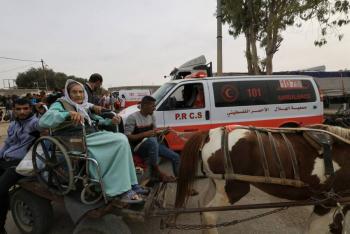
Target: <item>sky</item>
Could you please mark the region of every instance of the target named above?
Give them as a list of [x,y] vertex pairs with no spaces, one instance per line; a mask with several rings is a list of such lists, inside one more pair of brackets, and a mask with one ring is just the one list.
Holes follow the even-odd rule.
[[[212,60],[214,73],[216,69],[216,19],[214,14],[216,9],[216,0],[90,0],[0,0],[0,57],[7,57],[32,60],[42,60],[54,71],[85,78],[96,72],[100,73],[104,79],[104,87],[132,85],[160,85],[168,80],[163,77],[169,74],[172,69],[199,55],[205,55],[208,62]],[[280,48],[274,58],[274,71],[283,71],[308,68],[314,66],[325,65],[328,71],[350,69],[350,24],[340,29],[345,36],[340,43],[335,37],[330,37],[327,45],[321,48],[313,46],[314,40],[318,38],[319,28],[316,22],[306,24],[300,28],[290,27],[283,33],[284,39]],[[223,26],[223,72],[247,72],[246,61],[244,56],[245,44],[245,37],[234,38],[228,34],[228,26]],[[23,72],[32,67],[40,67],[41,63],[23,62],[0,59],[0,87],[4,86],[2,79],[15,79],[19,72]]]

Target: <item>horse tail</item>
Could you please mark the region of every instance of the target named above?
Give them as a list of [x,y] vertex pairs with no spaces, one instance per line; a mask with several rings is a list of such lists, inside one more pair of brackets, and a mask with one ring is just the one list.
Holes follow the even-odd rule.
[[186,143],[181,153],[181,159],[179,173],[179,177],[177,181],[177,188],[175,206],[178,208],[183,206],[186,202],[189,195],[192,190],[193,185],[198,167],[199,154],[204,143],[208,136],[208,131],[202,131],[194,134]]

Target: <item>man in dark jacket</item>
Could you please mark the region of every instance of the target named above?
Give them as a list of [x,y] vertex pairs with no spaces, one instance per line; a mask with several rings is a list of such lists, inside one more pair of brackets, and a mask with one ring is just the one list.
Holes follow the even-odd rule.
[[94,91],[95,93],[97,89],[101,87],[103,80],[102,76],[100,74],[96,73],[95,73],[91,75],[88,82],[86,83],[85,83],[84,87],[87,92],[88,96],[88,102],[93,104],[98,105],[98,98],[94,95]]
[[[99,105],[99,101],[97,96],[94,94],[96,90],[102,86],[103,79],[101,75],[97,73],[93,73],[90,77],[88,82],[84,84],[84,87],[87,93],[88,97],[88,102],[94,104],[93,108],[92,108],[94,113],[101,115],[103,110],[103,107]],[[124,125],[122,121],[118,126],[119,132],[123,133],[124,131]],[[113,128],[109,127],[106,127],[103,129],[111,131],[115,131],[114,126]],[[102,116],[105,118],[110,118],[107,115]]]
[[17,99],[14,103],[14,110],[15,120],[11,122],[8,131],[8,135],[0,152],[0,234],[6,233],[4,228],[9,204],[9,197],[8,190],[22,177],[15,172],[15,168],[24,157],[31,146],[39,134],[38,118],[33,113],[30,101],[26,99]]

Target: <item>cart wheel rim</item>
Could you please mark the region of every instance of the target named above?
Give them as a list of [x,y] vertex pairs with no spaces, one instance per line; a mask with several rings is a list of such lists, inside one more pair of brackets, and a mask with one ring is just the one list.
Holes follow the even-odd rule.
[[17,200],[14,205],[15,209],[13,212],[15,212],[15,216],[17,220],[17,222],[21,229],[28,233],[32,232],[33,228],[34,220],[33,213],[29,206],[23,201],[21,200]]

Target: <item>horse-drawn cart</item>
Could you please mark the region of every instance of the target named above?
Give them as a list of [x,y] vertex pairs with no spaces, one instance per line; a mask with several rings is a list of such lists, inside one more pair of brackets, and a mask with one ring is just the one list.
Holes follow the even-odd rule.
[[[87,233],[103,233],[107,234],[118,233],[130,233],[129,229],[122,219],[113,219],[108,228],[104,223],[103,217],[112,214],[117,216],[126,217],[140,221],[144,221],[146,217],[151,217],[154,213],[155,207],[160,207],[159,203],[163,200],[164,193],[159,192],[165,187],[161,184],[155,185],[150,194],[145,199],[145,203],[141,205],[131,205],[123,203],[116,199],[111,201],[106,204],[102,202],[93,206],[84,204],[79,204],[69,201],[63,196],[58,195],[52,192],[36,180],[24,179],[18,185],[12,192],[11,201],[11,205],[12,215],[17,226],[22,233],[41,234],[48,233],[54,221],[52,203],[54,203],[59,206],[64,206],[67,211],[70,209],[83,209],[84,214],[73,222],[77,223],[74,233]],[[72,205],[74,207],[68,207],[67,204]]]
[[[335,153],[333,157],[333,175],[326,177],[318,172],[326,169],[322,169],[323,161],[319,161],[320,156],[315,149],[300,140],[303,136],[288,129],[280,131],[252,128],[244,128],[240,127],[230,136],[229,132],[223,133],[226,128],[211,130],[208,138],[199,133],[190,139],[183,150],[179,181],[177,185],[177,194],[176,201],[169,201],[167,197],[168,184],[159,183],[154,186],[143,205],[126,205],[117,200],[109,201],[89,210],[82,217],[74,233],[83,233],[94,230],[104,233],[129,233],[128,229],[122,219],[113,220],[114,225],[112,230],[103,232],[99,229],[102,225],[98,221],[105,221],[106,214],[113,214],[145,220],[151,217],[162,217],[161,227],[170,229],[193,230],[209,229],[215,233],[216,228],[240,223],[272,214],[284,210],[289,207],[302,206],[313,206],[323,209],[324,214],[331,212],[332,229],[337,231],[342,230],[344,218],[347,210],[347,206],[350,202],[348,180],[347,174],[349,170],[347,161],[347,157],[343,156],[348,145],[341,141],[335,141],[332,146]],[[47,181],[40,183],[36,180],[21,182],[12,197],[11,207],[16,224],[23,233],[46,233],[52,222],[52,214],[51,201],[63,204],[67,202],[63,193],[58,195],[47,188]],[[184,208],[183,205],[191,191],[193,180],[196,176],[197,168],[199,162],[197,156],[202,157],[204,172],[209,177],[208,184],[213,182],[214,194],[207,203],[200,203],[198,207]],[[247,204],[243,205],[228,205],[234,203],[249,192],[249,183],[270,194],[297,201]],[[251,161],[251,157],[264,158],[267,162],[274,147],[262,154],[259,145],[275,145],[286,152],[278,156],[280,161],[286,157],[292,161],[283,173],[272,166],[276,159],[266,165],[272,167],[265,174],[259,160]],[[212,218],[214,213],[220,211],[225,211],[259,209],[270,209],[275,208],[274,210],[240,219],[235,218],[230,222],[216,223],[216,218]],[[203,223],[199,224],[186,223],[182,224],[177,223],[176,219],[178,215],[192,213],[204,214]],[[301,147],[307,147],[306,154],[299,153],[294,156],[287,146],[281,147],[283,137],[275,134],[287,134],[296,150],[303,152]],[[254,170],[261,175],[252,175],[252,173],[243,171],[245,164],[245,159],[250,160],[248,169],[254,167],[257,161],[260,168]],[[252,147],[252,137],[256,138],[256,135],[260,136],[263,144],[257,143]],[[318,188],[322,192],[314,196],[309,193],[314,188]],[[215,162],[206,157],[207,153],[221,160]],[[299,157],[300,155],[306,159],[295,160],[288,157]],[[84,219],[91,219],[98,220],[94,222],[84,222]],[[211,139],[216,140],[220,145],[213,145]],[[275,142],[269,142],[268,138],[274,138]],[[209,196],[209,191],[200,191]],[[304,183],[297,183],[296,177]],[[228,157],[232,158],[232,162],[227,162]],[[308,160],[312,163],[305,162],[301,160]],[[242,155],[246,158],[236,158]],[[285,178],[292,178],[291,182]],[[243,151],[245,154],[236,154]],[[240,159],[239,168],[237,163]],[[66,187],[62,186],[64,192]],[[220,166],[215,168],[215,164]],[[234,144],[230,141],[235,140]],[[83,224],[87,225],[85,229]]]
[[[336,198],[329,194],[329,199],[284,202],[262,203],[226,206],[208,207],[174,208],[172,203],[166,195],[169,185],[165,184],[157,184],[145,200],[145,204],[136,206],[130,206],[121,203],[116,200],[89,211],[78,221],[74,231],[75,234],[90,233],[130,233],[130,229],[121,217],[133,220],[137,222],[144,222],[154,217],[161,217],[160,228],[165,229],[188,230],[204,230],[234,225],[271,215],[284,210],[290,207],[320,205],[336,200],[339,204],[338,215],[344,215],[343,211],[344,205],[350,203],[350,198]],[[12,194],[11,207],[14,220],[17,226],[22,233],[48,233],[54,223],[52,203],[56,206],[64,206],[64,198],[48,191],[43,185],[34,180],[23,180]],[[249,217],[237,218],[233,218],[233,220],[215,224],[199,223],[201,224],[194,224],[188,221],[176,222],[174,217],[181,215],[201,214],[205,212],[235,211],[254,210],[263,210],[268,208],[268,211],[255,214]]]

